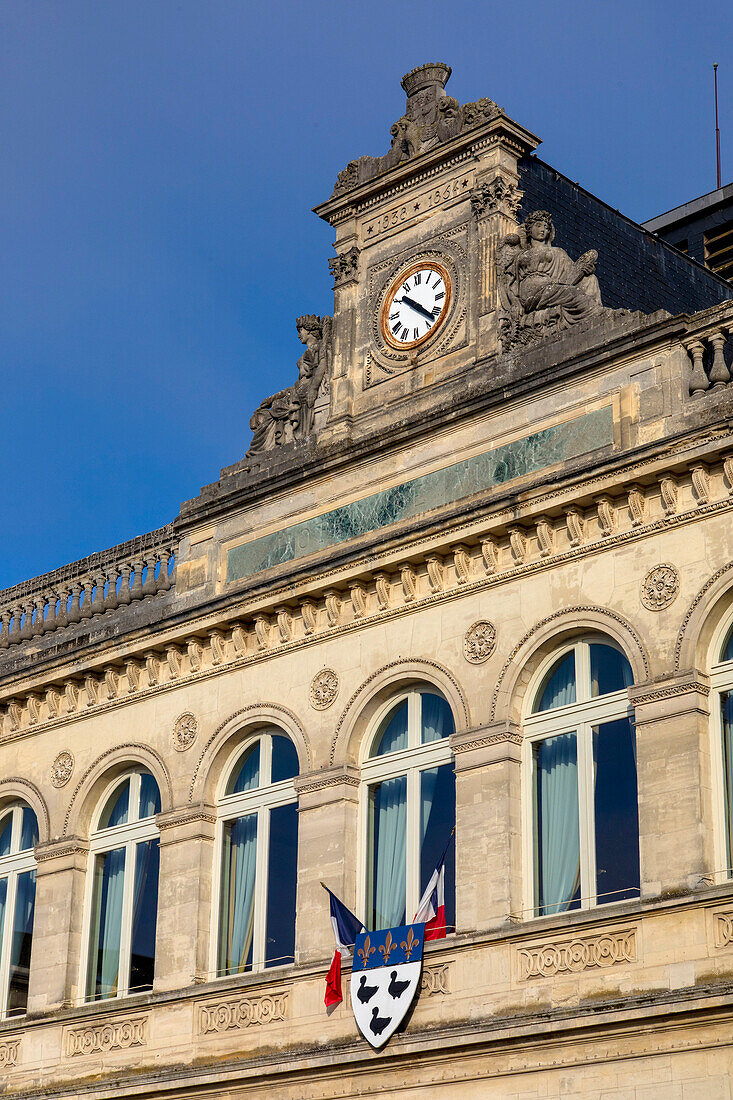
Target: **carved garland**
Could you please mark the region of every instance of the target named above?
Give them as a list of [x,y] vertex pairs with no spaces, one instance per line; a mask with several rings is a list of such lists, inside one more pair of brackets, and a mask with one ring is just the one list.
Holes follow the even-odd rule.
[[277,1021],[285,1021],[287,1017],[289,991],[258,996],[229,998],[199,1005],[199,1032],[203,1035],[235,1029],[243,1029],[257,1025],[264,1025]]

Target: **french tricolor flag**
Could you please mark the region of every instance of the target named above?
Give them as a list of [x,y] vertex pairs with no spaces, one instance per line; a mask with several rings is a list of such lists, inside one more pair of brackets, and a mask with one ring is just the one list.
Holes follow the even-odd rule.
[[326,1007],[340,1003],[343,999],[341,983],[341,951],[351,955],[357,935],[366,929],[363,924],[333,893],[325,884],[320,883],[329,894],[330,910],[330,917],[336,944],[334,955],[326,979],[326,987],[324,1001]]
[[420,903],[414,919],[414,923],[425,923],[424,937],[426,941],[439,939],[446,937],[445,896],[445,852],[429,881]]

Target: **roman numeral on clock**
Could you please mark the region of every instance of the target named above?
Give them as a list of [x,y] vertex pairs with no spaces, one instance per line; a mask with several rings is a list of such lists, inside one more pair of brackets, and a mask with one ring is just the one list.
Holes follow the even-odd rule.
[[421,284],[421,277],[422,273],[418,271],[414,275],[413,281],[415,286],[417,286]]
[[402,330],[400,334],[400,339],[404,341],[407,340],[408,336],[408,331],[407,327],[403,327]]
[[432,313],[434,317],[440,316],[441,308],[442,307],[436,306],[432,309]]
[[413,338],[415,341],[418,337],[419,332],[418,328],[413,328]]
[[440,293],[435,294],[435,300],[437,301],[445,297],[445,291],[438,292]]

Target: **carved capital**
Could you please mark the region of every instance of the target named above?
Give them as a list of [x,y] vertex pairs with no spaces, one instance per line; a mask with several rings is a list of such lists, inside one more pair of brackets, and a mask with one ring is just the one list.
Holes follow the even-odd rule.
[[488,181],[483,181],[477,184],[470,196],[471,205],[474,216],[479,219],[498,213],[516,221],[517,213],[524,193],[519,191],[514,184],[506,181],[499,175]]
[[329,260],[329,267],[334,280],[334,288],[338,288],[358,281],[358,264],[360,252],[356,246],[352,246],[349,250]]

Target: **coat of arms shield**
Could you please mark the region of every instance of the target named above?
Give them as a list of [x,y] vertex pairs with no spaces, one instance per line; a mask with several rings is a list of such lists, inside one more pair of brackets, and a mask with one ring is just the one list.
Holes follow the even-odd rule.
[[418,923],[410,925],[358,934],[355,941],[351,981],[351,998],[355,1019],[362,1034],[375,1049],[385,1044],[404,1018],[419,986],[422,963],[425,924]]

